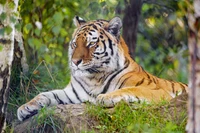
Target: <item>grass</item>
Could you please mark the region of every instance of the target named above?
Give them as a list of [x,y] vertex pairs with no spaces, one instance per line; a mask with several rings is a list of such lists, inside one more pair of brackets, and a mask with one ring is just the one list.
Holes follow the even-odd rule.
[[8,114],[7,117],[8,124],[9,128],[12,127],[13,119],[17,119],[17,109],[23,104],[29,101],[41,92],[49,91],[51,90],[58,89],[62,89],[66,86],[69,81],[70,74],[68,69],[64,70],[55,66],[54,67],[50,67],[44,62],[46,61],[42,61],[37,65],[35,66],[31,66],[31,67],[28,74],[24,75],[16,75],[15,70],[14,68],[12,71],[11,86],[7,109]]
[[177,116],[182,116],[178,119],[174,119],[173,117],[169,117],[169,110],[166,107],[164,111],[161,107],[166,106],[170,103],[165,102],[157,104],[154,103],[150,105],[143,103],[145,104],[138,104],[136,103],[129,105],[123,102],[121,102],[112,109],[108,109],[93,105],[89,105],[88,108],[87,112],[101,124],[95,127],[101,131],[99,132],[106,132],[110,133],[115,132],[127,133],[131,132],[136,133],[180,133],[185,132],[186,118],[186,111],[181,112],[177,112]]
[[[91,117],[100,123],[94,127],[101,132],[111,133],[116,132],[124,133],[128,132],[139,133],[180,133],[185,132],[186,118],[186,111],[178,112],[174,111],[176,117],[180,118],[176,120],[173,116],[172,118],[168,109],[169,108],[161,109],[161,107],[166,106],[170,103],[164,101],[158,104],[154,103],[150,105],[144,103],[142,104],[136,104],[136,103],[128,105],[126,103],[122,102],[116,105],[113,109],[109,109],[94,105],[88,104],[86,113]],[[13,119],[17,119],[16,114],[17,108],[28,101],[41,92],[57,89],[61,89],[64,88],[69,80],[69,75],[70,75],[68,70],[59,69],[55,67],[50,67],[43,61],[38,64],[38,65],[31,68],[29,74],[25,75],[20,75],[22,80],[16,80],[16,82],[21,82],[21,85],[15,86],[14,83],[11,87],[9,100],[8,107],[8,121],[11,123],[8,126],[8,132],[13,132],[12,125]],[[35,118],[38,126],[34,128],[39,128],[43,132],[46,126],[51,126],[52,131],[56,132],[56,130],[62,130],[60,125],[56,121],[53,117],[54,111],[43,108]]]

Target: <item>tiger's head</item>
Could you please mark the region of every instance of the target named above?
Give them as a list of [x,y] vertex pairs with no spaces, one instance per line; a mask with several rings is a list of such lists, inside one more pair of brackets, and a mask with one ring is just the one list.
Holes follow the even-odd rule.
[[75,30],[73,35],[72,36],[72,40],[70,41],[69,52],[69,65],[71,69],[72,74],[75,76],[89,76],[100,73],[109,73],[121,68],[124,64],[124,61],[123,50],[120,45],[120,28],[122,27],[122,23],[120,17],[116,17],[110,20],[111,21],[101,20],[96,20],[87,22],[81,18],[77,16],[74,19],[74,23],[77,28]]

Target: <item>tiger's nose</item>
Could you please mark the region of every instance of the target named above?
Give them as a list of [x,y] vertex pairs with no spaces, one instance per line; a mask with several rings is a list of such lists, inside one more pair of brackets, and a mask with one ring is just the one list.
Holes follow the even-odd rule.
[[82,59],[72,59],[72,61],[77,67],[82,61]]

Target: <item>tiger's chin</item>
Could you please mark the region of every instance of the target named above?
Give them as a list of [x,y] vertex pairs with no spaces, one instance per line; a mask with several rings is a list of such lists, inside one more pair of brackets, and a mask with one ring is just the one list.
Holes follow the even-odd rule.
[[91,77],[96,74],[94,73],[89,72],[91,71],[76,69],[78,70],[72,70],[72,75],[76,77]]

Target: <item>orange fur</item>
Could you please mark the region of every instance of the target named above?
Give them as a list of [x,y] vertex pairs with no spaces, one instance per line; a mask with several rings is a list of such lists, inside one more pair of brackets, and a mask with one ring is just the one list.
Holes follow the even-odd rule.
[[175,97],[179,93],[181,93],[188,92],[188,88],[187,85],[179,82],[171,81],[159,78],[143,70],[144,69],[140,66],[130,57],[128,48],[125,42],[121,36],[120,38],[120,43],[119,48],[121,48],[124,53],[125,57],[130,61],[130,65],[132,69],[132,71],[122,76],[121,79],[124,83],[119,90],[114,91],[107,94],[103,94],[106,96],[101,95],[101,99],[103,97],[105,101],[105,99],[114,98],[123,95],[135,96],[141,99],[144,99],[148,101],[159,101],[162,99],[169,100],[173,98],[173,94]]

